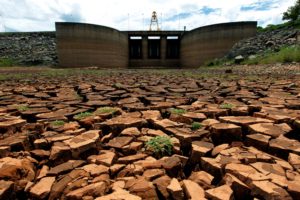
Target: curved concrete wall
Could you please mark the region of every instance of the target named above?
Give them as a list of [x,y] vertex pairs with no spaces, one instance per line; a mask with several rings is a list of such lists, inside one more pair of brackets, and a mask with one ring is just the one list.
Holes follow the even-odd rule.
[[107,27],[95,25],[78,23],[56,23],[57,52],[59,65],[63,67],[81,67],[96,66],[106,68],[124,68],[128,67],[128,39],[127,35],[122,33],[117,30]]
[[212,59],[224,56],[231,48],[234,44],[242,39],[250,37],[255,35],[256,33],[257,22],[235,22],[231,23],[217,24],[198,28],[184,33],[181,42],[181,50],[180,48],[181,56],[181,66],[185,68],[191,68],[200,67],[203,63]]
[[[198,28],[191,31],[181,32],[180,30],[178,33],[181,39],[180,44],[180,59],[166,59],[166,49],[165,40],[162,40],[161,47],[161,59],[148,59],[147,54],[147,40],[143,39],[143,59],[129,59],[129,51],[128,40],[130,35],[141,34],[146,38],[149,35],[155,34],[147,31],[142,33],[133,31],[129,32],[123,32],[107,27],[97,25],[77,23],[56,23],[57,51],[59,66],[66,67],[79,67],[96,66],[106,68],[120,68],[149,66],[156,67],[174,67],[191,68],[200,67],[206,61],[224,56],[231,48],[234,44],[242,39],[256,35],[256,30],[257,22],[235,22],[231,23],[217,24]],[[163,32],[156,32],[155,35],[160,35],[164,38],[167,35],[172,33],[167,32],[161,35]]]

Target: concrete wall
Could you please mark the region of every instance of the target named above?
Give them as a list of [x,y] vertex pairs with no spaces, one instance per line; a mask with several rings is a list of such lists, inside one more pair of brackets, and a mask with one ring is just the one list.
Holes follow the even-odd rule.
[[[165,67],[170,68],[179,68],[180,66],[180,57],[177,59],[172,58],[174,59],[167,58],[166,54],[167,48],[167,36],[176,36],[181,37],[182,31],[158,31],[160,32],[154,31],[129,31],[131,32],[127,32],[128,36],[128,37],[133,36],[142,36],[142,58],[140,59],[129,59],[129,67],[135,68],[148,67],[161,68]],[[154,59],[148,58],[148,36],[160,36],[160,59]]]
[[102,26],[88,24],[74,23],[56,23],[57,50],[59,66],[66,67],[81,67],[96,66],[106,68],[124,68],[128,67],[128,40],[127,35],[114,29]]
[[182,38],[181,43],[181,50],[180,48],[181,56],[181,66],[184,68],[192,68],[199,67],[205,62],[215,58],[223,57],[231,48],[234,44],[242,39],[250,37],[256,35],[256,30],[257,22],[234,22],[232,23],[217,24],[198,28],[185,33]]
[[[150,32],[146,31],[125,31],[121,32],[117,30],[107,27],[89,24],[73,23],[56,23],[57,51],[59,66],[66,67],[77,67],[96,66],[105,68],[150,67],[179,67],[188,68],[199,67],[206,61],[224,56],[231,48],[235,43],[242,39],[256,35],[256,30],[257,22],[235,22],[231,23],[218,24],[202,27],[187,32],[179,31],[154,31]],[[180,51],[179,59],[170,59],[166,58],[166,36],[178,35],[181,39],[180,44]],[[142,44],[142,59],[129,59],[129,37],[132,35],[139,35],[143,37]],[[161,37],[161,59],[148,59],[148,44],[147,37],[157,35]]]

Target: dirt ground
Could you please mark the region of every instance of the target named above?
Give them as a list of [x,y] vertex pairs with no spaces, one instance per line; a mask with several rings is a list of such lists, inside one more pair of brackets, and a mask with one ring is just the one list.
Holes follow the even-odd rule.
[[[300,199],[300,64],[284,65],[216,67],[196,69],[168,69],[164,70],[144,69],[109,70],[105,69],[56,69],[44,67],[17,68],[0,68],[0,199],[95,199],[99,200],[110,199],[242,199]],[[164,140],[161,146],[150,146],[153,139]],[[165,150],[167,142],[171,144],[170,149]]]

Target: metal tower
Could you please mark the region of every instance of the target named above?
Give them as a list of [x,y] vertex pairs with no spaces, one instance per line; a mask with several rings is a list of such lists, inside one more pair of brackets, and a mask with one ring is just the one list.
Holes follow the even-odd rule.
[[149,31],[150,30],[151,31],[160,31],[159,24],[158,25],[158,20],[156,11],[153,11],[152,14],[150,25]]

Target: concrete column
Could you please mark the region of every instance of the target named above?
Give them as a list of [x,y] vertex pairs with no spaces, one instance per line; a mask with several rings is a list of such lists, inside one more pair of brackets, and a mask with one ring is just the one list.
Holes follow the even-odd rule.
[[166,58],[167,43],[167,37],[165,36],[161,36],[161,59],[165,60]]
[[142,39],[142,58],[143,60],[148,59],[148,40],[147,36],[143,36]]

